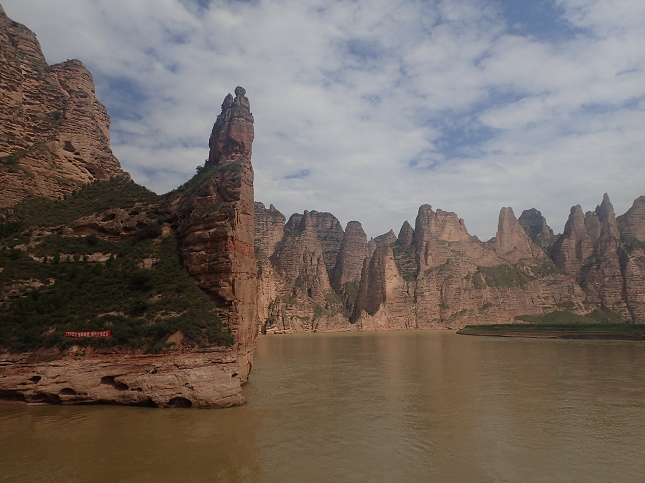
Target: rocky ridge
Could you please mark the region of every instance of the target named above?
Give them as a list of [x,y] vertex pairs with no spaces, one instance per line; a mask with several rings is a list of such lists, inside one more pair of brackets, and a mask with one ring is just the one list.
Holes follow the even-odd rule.
[[[456,214],[421,205],[413,228],[406,220],[396,237],[393,230],[368,241],[358,221],[349,222],[337,251],[340,224],[329,214],[325,214],[326,224],[315,225],[311,213],[293,214],[283,230],[284,217],[275,224],[270,242],[276,251],[262,261],[259,276],[262,291],[260,315],[262,330],[271,333],[335,330],[397,330],[419,328],[460,328],[467,324],[512,323],[522,316],[538,316],[561,310],[584,316],[598,309],[609,310],[637,323],[644,323],[645,289],[645,197],[638,198],[626,214],[616,218],[607,195],[600,206],[585,215],[579,206],[573,208],[563,234],[555,236],[538,209],[525,210],[518,220],[510,207],[501,208],[496,236],[485,243],[469,234],[463,221]],[[269,213],[256,210],[256,241],[265,236]],[[332,256],[324,257],[323,240],[334,240],[335,263],[331,264]]]
[[126,176],[110,149],[109,117],[105,108],[96,98],[92,75],[79,60],[71,60],[51,66],[47,63],[35,34],[23,25],[11,20],[0,6],[0,182],[3,187],[3,195],[0,199],[0,207],[10,207],[27,198],[38,196],[59,198],[94,180],[105,180],[115,176]]

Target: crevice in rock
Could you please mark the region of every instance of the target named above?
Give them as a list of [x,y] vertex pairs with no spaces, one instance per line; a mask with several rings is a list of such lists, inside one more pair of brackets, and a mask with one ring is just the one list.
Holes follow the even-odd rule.
[[101,384],[109,385],[120,391],[124,391],[129,389],[129,386],[127,384],[118,382],[115,381],[115,376],[104,376],[101,380]]
[[181,397],[176,397],[174,398],[173,398],[168,402],[167,407],[172,408],[191,408],[193,403],[189,400],[185,398]]

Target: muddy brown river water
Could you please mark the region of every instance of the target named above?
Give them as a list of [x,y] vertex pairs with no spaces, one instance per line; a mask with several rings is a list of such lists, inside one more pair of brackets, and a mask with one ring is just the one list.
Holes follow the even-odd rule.
[[253,374],[245,390],[248,406],[224,410],[168,410],[106,406],[48,407],[0,406],[0,482],[596,482],[645,482],[645,344],[635,342],[516,339],[459,336],[449,331],[415,331],[390,333],[309,334],[259,337]]

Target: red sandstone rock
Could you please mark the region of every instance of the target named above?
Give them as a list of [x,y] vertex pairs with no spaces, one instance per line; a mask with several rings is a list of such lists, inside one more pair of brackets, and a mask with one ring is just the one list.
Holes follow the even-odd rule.
[[361,224],[357,221],[350,221],[347,225],[334,269],[331,274],[331,285],[337,294],[343,299],[343,303],[350,313],[352,312],[357,295],[360,282],[363,263],[368,254],[367,243],[367,239]]
[[235,351],[214,348],[208,350],[169,355],[123,354],[94,354],[82,357],[74,357],[74,352],[65,358],[52,362],[30,363],[31,356],[0,354],[0,367],[6,366],[0,374],[0,397],[30,403],[75,404],[99,403],[165,407],[219,408],[243,405],[246,401],[241,392],[239,368]]
[[125,174],[109,148],[109,129],[110,119],[104,106],[96,99],[92,76],[80,61],[74,60],[48,67],[36,36],[27,27],[12,21],[0,10],[0,182],[3,187],[3,195],[0,199],[0,207],[10,207],[29,197],[35,196],[60,197],[96,179],[103,180]]
[[530,260],[541,260],[546,258],[545,252],[532,242],[514,215],[512,208],[502,208],[500,212],[497,233],[495,239],[495,251],[500,257],[512,263],[517,263],[523,259]]
[[626,239],[633,238],[641,242],[645,242],[645,196],[641,196],[635,200],[631,208],[623,215],[618,217],[617,220],[618,225],[621,236]]
[[[638,292],[632,281],[626,282],[624,268],[621,269],[621,244],[617,221],[609,197],[605,194],[601,203],[594,212],[587,212],[584,216],[579,205],[572,208],[562,236],[557,240],[552,249],[552,257],[557,266],[576,278],[580,283],[590,301],[604,308],[620,313],[625,316],[633,316],[628,309],[625,299],[627,295],[625,287],[630,285],[632,293]],[[623,256],[623,267],[630,265],[630,270],[635,274],[629,278],[638,277],[636,266],[630,264],[629,257]]]
[[556,237],[539,210],[533,208],[529,210],[524,210],[518,220],[520,224],[532,241],[542,248],[547,249],[552,246],[556,239]]
[[196,178],[195,185],[178,192],[177,196],[171,203],[178,215],[178,234],[181,241],[185,268],[222,311],[222,317],[234,332],[241,382],[245,382],[251,370],[258,324],[257,315],[257,270],[254,252],[254,215],[253,170],[250,159],[253,136],[253,118],[249,110],[249,102],[242,87],[237,87],[235,100],[229,93],[222,106],[222,112],[218,117],[211,136],[209,160],[202,171],[203,179]]

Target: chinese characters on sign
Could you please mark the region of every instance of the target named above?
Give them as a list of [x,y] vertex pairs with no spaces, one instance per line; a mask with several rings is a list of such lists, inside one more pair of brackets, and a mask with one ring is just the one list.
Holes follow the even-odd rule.
[[111,337],[111,330],[106,330],[104,331],[89,331],[81,332],[71,331],[67,331],[64,333],[65,337],[72,337],[76,338],[87,337]]

